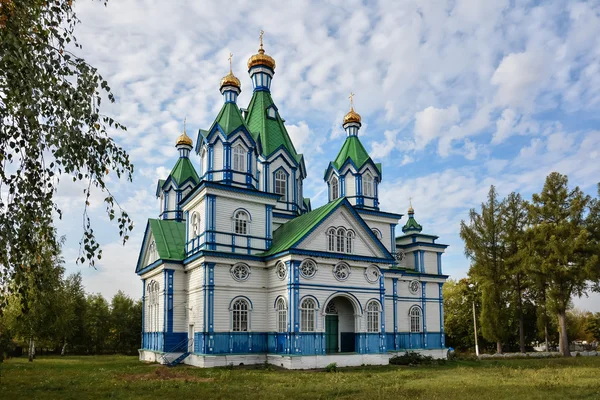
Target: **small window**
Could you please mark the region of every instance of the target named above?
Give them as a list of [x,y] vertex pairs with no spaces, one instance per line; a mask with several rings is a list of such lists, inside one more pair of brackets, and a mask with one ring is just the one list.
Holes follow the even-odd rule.
[[287,177],[286,173],[282,170],[281,169],[276,172],[275,177],[275,193],[281,195],[284,200],[286,199]]
[[354,245],[353,247],[355,235],[353,231],[352,230],[348,230],[346,236],[346,252],[349,253],[353,253]]
[[315,275],[317,271],[317,266],[315,262],[313,260],[307,259],[308,260],[304,260],[300,266],[300,273],[302,277],[309,279],[315,276]]
[[250,218],[247,212],[243,210],[237,210],[234,215],[234,233],[242,235],[248,235],[248,230]]
[[237,299],[233,304],[231,311],[232,315],[232,331],[237,332],[247,332],[249,329],[249,312],[250,308],[248,302],[244,299]]
[[335,177],[333,177],[331,181],[331,199],[334,200],[338,198],[339,196],[339,188],[338,179]]
[[250,268],[248,265],[240,263],[233,266],[230,270],[233,279],[237,281],[244,281],[248,279],[250,274]]
[[336,251],[339,252],[345,252],[346,231],[344,228],[338,228],[336,238]]
[[414,333],[418,333],[421,332],[421,310],[418,306],[414,306],[410,309],[409,313],[410,319],[410,332]]
[[198,213],[194,212],[192,215],[191,223],[192,231],[192,238],[194,238],[198,236],[200,232],[200,217]]
[[327,233],[328,239],[328,250],[331,251],[336,251],[336,232],[335,228],[330,228]]
[[317,309],[315,300],[311,298],[308,298],[303,300],[300,307],[301,315],[301,332],[315,332],[316,311]]
[[382,234],[378,229],[374,228],[372,230],[373,234],[377,237],[377,239],[381,240],[382,238]]
[[247,168],[246,163],[246,153],[244,148],[240,145],[236,145],[233,149],[233,169],[236,171],[241,172],[245,172]]
[[276,112],[274,107],[269,107],[267,111],[267,114],[269,118],[276,119]]
[[279,298],[277,302],[277,320],[278,332],[286,332],[287,330],[287,307],[286,302],[284,298]]
[[345,263],[341,263],[334,266],[332,272],[335,278],[339,281],[344,281],[348,279],[350,275],[351,271],[349,266]]
[[373,333],[379,332],[379,328],[380,324],[379,320],[380,318],[380,307],[378,301],[370,301],[367,306],[367,331]]
[[369,197],[373,197],[373,184],[374,186],[373,177],[368,173],[366,173],[363,177],[363,186],[364,190],[363,191],[364,196]]

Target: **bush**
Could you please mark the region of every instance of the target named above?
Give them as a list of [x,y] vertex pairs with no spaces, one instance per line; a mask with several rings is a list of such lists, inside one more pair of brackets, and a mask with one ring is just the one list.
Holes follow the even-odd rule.
[[327,365],[325,369],[326,369],[326,372],[337,372],[337,363],[334,362]]
[[413,352],[409,352],[407,351],[404,355],[400,356],[395,356],[390,358],[389,363],[395,365],[431,365],[434,361],[433,357],[423,355],[419,353]]

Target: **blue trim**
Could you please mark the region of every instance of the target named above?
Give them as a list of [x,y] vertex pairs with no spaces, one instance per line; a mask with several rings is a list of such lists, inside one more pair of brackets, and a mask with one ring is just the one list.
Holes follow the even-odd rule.
[[340,196],[343,197],[346,195],[346,189],[345,180],[345,176],[340,176],[339,179],[339,184]]
[[316,302],[317,306],[316,312],[317,311],[321,309],[321,308],[320,304],[317,298],[313,295],[308,294],[306,295],[305,295],[300,298],[299,299],[298,303],[298,307],[300,306],[304,299],[308,298],[312,298]]
[[[279,196],[279,200],[283,199],[286,204],[288,203],[289,193],[289,174],[287,170],[282,166],[278,168],[272,173],[273,192]],[[285,195],[280,195],[275,192],[276,188],[276,176],[277,174],[281,169],[284,173],[286,177],[285,182]]]
[[204,267],[208,270],[206,272],[208,276],[208,284],[206,288],[208,292],[208,305],[207,309],[208,317],[208,332],[210,333],[214,332],[214,288],[215,284],[214,273],[215,263],[206,263]]
[[291,248],[291,249],[282,251],[282,252],[262,258],[262,260],[271,260],[289,254],[303,255],[313,257],[320,257],[327,258],[348,260],[357,261],[363,261],[371,263],[380,264],[390,264],[392,260],[389,258],[378,258],[362,256],[358,256],[344,253],[337,253],[321,251],[302,250],[302,249]]
[[441,255],[443,254],[438,252],[437,255],[437,267],[438,275],[441,275],[442,273],[442,264]]
[[167,270],[163,270],[163,277],[164,281],[163,292],[163,332],[167,332],[167,279]]
[[[212,144],[209,144],[208,147],[208,172],[207,170],[208,177],[207,177],[209,181],[213,181],[213,174],[212,172],[214,168],[214,148]],[[182,207],[186,204],[185,200],[182,204]],[[188,196],[185,197],[189,197],[189,194]]]
[[277,218],[292,219],[296,218],[298,216],[293,214],[288,214],[273,212],[273,217]]
[[271,247],[272,240],[272,222],[273,206],[269,205],[265,205],[265,211],[266,215],[265,222],[266,244],[265,242],[267,250]]
[[143,260],[143,256],[144,250],[146,250],[147,241],[149,237],[148,233],[150,229],[150,224],[148,219],[144,233],[142,245],[139,252],[138,259],[136,266],[136,273],[140,273],[139,272],[142,268],[141,269],[141,264]]
[[395,230],[396,224],[390,224],[391,242],[391,250],[393,254],[396,254],[395,234]]
[[325,171],[324,178],[326,178],[331,170],[336,171],[338,175],[342,176],[341,172],[349,165],[353,166],[358,175],[364,168],[367,164],[372,166],[375,172],[374,174],[377,178],[381,178],[381,173],[370,157],[359,169],[356,165],[352,160],[348,157],[339,170],[333,164],[331,161]]
[[389,268],[391,269],[384,269],[380,271],[384,274],[398,274],[402,276],[419,277],[426,277],[446,279],[450,276],[448,275],[442,275],[423,273],[410,269]]
[[419,263],[419,253],[416,251],[413,252],[414,258],[414,267],[416,271],[420,272]]
[[189,215],[189,210],[187,211],[185,211],[186,231],[186,244],[189,240],[189,226],[190,222]]
[[426,308],[426,282],[422,282],[422,322],[423,332],[425,335],[424,347],[427,348],[427,329]]
[[444,315],[443,294],[443,283],[438,283],[439,287],[439,308],[440,322],[441,344],[442,347],[445,347],[445,342],[444,321]]
[[393,218],[398,220],[402,218],[403,214],[399,214],[384,212],[376,210],[372,210],[361,208],[356,211],[360,214],[364,214],[378,216],[382,217]]
[[146,294],[146,279],[142,279],[143,292],[142,297],[142,323],[141,327],[142,339],[141,348],[145,348],[144,338],[145,326],[145,312],[146,298],[145,300]]
[[[264,192],[269,192],[269,174],[270,164],[266,163],[264,163],[264,177],[263,175],[264,181],[264,189],[263,187]],[[279,200],[280,196],[278,194],[277,196],[277,200]]]
[[398,328],[397,307],[397,294],[398,296],[397,287],[398,279],[396,278],[392,278],[393,288],[393,299],[392,297],[393,305],[393,315],[394,333],[398,333]]
[[182,201],[181,207],[183,207],[199,192],[205,188],[212,188],[232,192],[240,193],[253,196],[270,198],[276,200],[281,196],[261,191],[255,189],[251,189],[233,186],[229,185],[225,185],[215,182],[202,181],[199,185],[194,188],[191,192],[186,195]]
[[425,254],[424,250],[419,250],[420,256],[419,254],[420,262],[420,271],[421,273],[425,273],[425,267],[424,258]]
[[298,197],[296,181],[296,169],[293,169],[292,171],[292,175],[293,195],[293,201],[292,210],[294,210],[295,211],[298,206],[297,205]]
[[382,273],[380,276],[380,294],[379,301],[381,305],[381,316],[380,314],[381,322],[380,320],[381,325],[380,346],[380,351],[385,353],[386,349],[385,334],[386,330],[385,321],[385,295],[384,276]]
[[166,332],[173,332],[174,305],[174,286],[173,288],[174,282],[174,270],[166,270],[166,284],[167,282],[166,290],[168,291],[167,296],[167,327]]

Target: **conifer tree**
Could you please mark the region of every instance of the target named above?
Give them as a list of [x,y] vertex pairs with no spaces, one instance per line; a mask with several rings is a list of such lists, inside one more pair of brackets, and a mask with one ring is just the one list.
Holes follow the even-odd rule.
[[539,276],[543,277],[547,284],[546,295],[549,309],[557,315],[559,323],[559,344],[561,353],[565,356],[570,356],[567,329],[566,312],[573,295],[581,296],[588,290],[590,280],[597,280],[598,256],[590,250],[591,233],[586,229],[586,213],[590,200],[578,187],[569,190],[567,176],[554,172],[547,177],[542,192],[533,195],[530,210],[532,225],[531,229],[533,244],[537,262],[534,266]]
[[460,237],[465,241],[465,255],[472,261],[469,273],[473,280],[478,284],[482,294],[482,308],[480,317],[483,335],[487,340],[495,342],[498,353],[502,353],[502,344],[508,335],[507,328],[508,313],[507,308],[507,276],[504,261],[504,249],[502,241],[502,234],[503,224],[501,211],[502,210],[495,187],[491,185],[487,202],[481,205],[481,213],[477,213],[474,209],[470,209],[470,222],[461,221]]
[[524,233],[527,220],[527,204],[518,193],[512,192],[502,203],[503,226],[501,231],[502,241],[504,244],[504,252],[506,271],[510,283],[513,300],[515,300],[510,303],[515,304],[519,327],[519,344],[521,353],[525,353],[525,342],[523,300],[524,292],[527,286],[527,279],[525,258],[526,250],[524,243],[525,238]]

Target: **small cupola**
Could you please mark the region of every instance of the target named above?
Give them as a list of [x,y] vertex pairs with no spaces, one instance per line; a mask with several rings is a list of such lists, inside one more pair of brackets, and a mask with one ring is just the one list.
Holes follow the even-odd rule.
[[220,87],[220,91],[224,97],[225,103],[236,103],[237,97],[241,91],[241,85],[240,81],[232,72],[232,58],[233,56],[230,52],[229,56],[230,70],[228,74],[221,79]]
[[176,142],[176,147],[179,152],[179,156],[182,158],[188,158],[193,146],[193,142],[191,138],[186,134],[186,119],[184,119],[184,125],[183,132],[178,138]]
[[350,111],[344,116],[343,123],[343,128],[345,129],[348,136],[357,136],[359,130],[361,126],[361,116],[354,111],[353,105],[353,101],[354,93],[350,93],[349,100],[350,98]]
[[260,46],[257,54],[250,57],[247,64],[249,73],[253,83],[254,91],[258,91],[262,90],[266,91],[270,91],[270,87],[276,64],[273,58],[265,53],[263,46],[263,39],[264,31],[260,30]]

